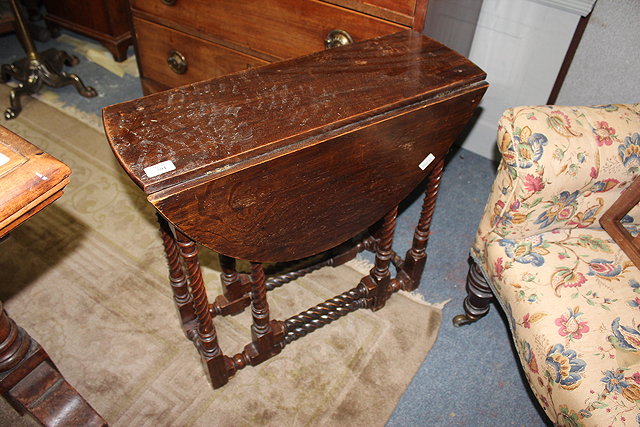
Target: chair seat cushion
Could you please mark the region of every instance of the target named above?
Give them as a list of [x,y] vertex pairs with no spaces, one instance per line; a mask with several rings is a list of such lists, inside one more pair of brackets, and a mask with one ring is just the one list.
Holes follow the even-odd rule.
[[490,232],[485,238],[483,250],[472,251],[509,319],[516,348],[529,383],[539,401],[552,420],[557,420],[558,425],[640,425],[640,272],[604,231],[596,229],[575,228],[549,231],[519,240],[511,240]]

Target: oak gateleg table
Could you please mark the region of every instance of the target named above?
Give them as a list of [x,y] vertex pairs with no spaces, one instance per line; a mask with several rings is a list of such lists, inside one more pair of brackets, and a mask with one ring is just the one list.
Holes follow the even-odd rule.
[[[413,31],[405,31],[181,87],[104,108],[103,117],[107,138],[118,161],[157,211],[174,297],[186,336],[194,342],[207,367],[213,387],[222,387],[240,368],[258,364],[280,352],[288,343],[359,308],[380,309],[395,290],[416,290],[426,261],[426,247],[439,184],[447,151],[471,117],[487,87],[484,72],[467,59],[448,48]],[[283,321],[270,318],[267,291],[323,266],[338,266],[364,250],[375,251],[375,264],[368,275],[344,293]],[[423,179],[428,179],[424,202],[411,248],[403,259],[391,249],[398,205]],[[225,356],[218,343],[213,317],[236,313],[250,306],[252,315],[252,340],[239,355]],[[224,292],[210,303],[201,273],[197,243],[220,254]],[[262,263],[298,260],[324,252],[322,262],[287,274],[266,278]],[[236,271],[236,259],[251,261],[251,274]],[[394,262],[397,274],[392,278],[390,264]]]

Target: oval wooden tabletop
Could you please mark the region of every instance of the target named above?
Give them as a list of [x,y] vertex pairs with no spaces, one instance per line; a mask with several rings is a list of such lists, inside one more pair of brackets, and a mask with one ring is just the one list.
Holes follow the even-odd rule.
[[426,176],[433,164],[443,159],[452,143],[471,116],[486,89],[485,74],[470,61],[442,45],[415,32],[407,31],[274,64],[242,73],[190,85],[105,108],[103,115],[107,136],[118,160],[136,183],[148,194],[148,198],[167,219],[191,238],[225,255],[257,261],[282,261],[300,258],[336,246],[369,226],[397,204]]

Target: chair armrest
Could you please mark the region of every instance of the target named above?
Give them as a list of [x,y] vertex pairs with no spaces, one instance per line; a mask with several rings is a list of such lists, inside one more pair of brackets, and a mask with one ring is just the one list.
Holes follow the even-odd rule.
[[495,231],[500,237],[523,238],[547,231],[565,228],[599,228],[598,220],[640,171],[640,104],[620,104],[591,107],[540,106],[511,108],[505,112],[499,121],[498,144],[502,159],[479,230],[480,235]]

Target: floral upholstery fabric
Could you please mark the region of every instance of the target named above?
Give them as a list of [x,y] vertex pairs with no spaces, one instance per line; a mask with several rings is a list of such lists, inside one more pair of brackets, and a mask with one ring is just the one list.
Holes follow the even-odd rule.
[[[508,316],[515,344],[527,378],[534,393],[552,421],[559,425],[601,425],[640,425],[640,272],[600,226],[598,219],[640,173],[640,104],[590,107],[537,106],[508,109],[499,122],[498,143],[502,158],[472,251],[472,255]],[[640,210],[637,206],[622,221],[635,236],[640,226]]]

